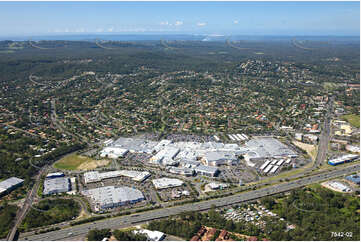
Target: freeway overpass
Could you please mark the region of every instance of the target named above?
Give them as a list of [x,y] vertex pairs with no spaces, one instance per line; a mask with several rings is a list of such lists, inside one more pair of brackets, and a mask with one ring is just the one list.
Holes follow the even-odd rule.
[[47,240],[69,240],[74,237],[78,237],[87,234],[89,230],[108,228],[115,229],[126,226],[130,226],[133,224],[145,222],[157,219],[164,218],[187,211],[201,211],[209,209],[214,205],[217,207],[221,207],[261,198],[262,197],[279,193],[284,192],[328,179],[337,177],[359,171],[360,169],[360,164],[355,164],[339,169],[332,170],[321,174],[317,174],[303,178],[270,186],[259,189],[225,197],[196,203],[187,204],[179,206],[159,209],[131,215],[107,219],[66,228],[56,231],[25,237],[20,236],[20,240],[34,240],[38,241]]

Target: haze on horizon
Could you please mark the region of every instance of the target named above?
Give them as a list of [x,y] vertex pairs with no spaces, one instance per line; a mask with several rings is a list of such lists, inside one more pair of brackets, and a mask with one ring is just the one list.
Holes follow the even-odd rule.
[[127,34],[152,33],[171,34],[256,35],[313,35],[318,36],[327,35],[340,36],[344,35],[359,36],[360,30],[360,2],[355,2],[0,2],[0,36],[25,36],[71,34]]

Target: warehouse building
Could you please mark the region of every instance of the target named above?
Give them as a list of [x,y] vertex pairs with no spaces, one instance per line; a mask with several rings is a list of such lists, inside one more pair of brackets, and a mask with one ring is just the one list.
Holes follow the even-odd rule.
[[13,177],[12,177],[0,182],[0,195],[2,195],[10,192],[16,188],[22,185],[24,181],[24,180],[19,178]]
[[69,178],[65,177],[58,177],[54,178],[46,178],[44,181],[44,187],[43,194],[45,195],[49,195],[61,193],[70,191],[71,189]]
[[329,160],[328,163],[329,164],[334,166],[345,163],[346,162],[350,162],[355,160],[359,158],[359,156],[358,155],[348,154],[346,155],[344,155],[340,157],[338,157],[334,159]]
[[181,186],[185,183],[181,180],[172,178],[164,178],[166,177],[152,180],[152,182],[156,189],[162,189],[176,187]]
[[124,170],[120,170],[118,171],[112,171],[99,173],[98,171],[93,171],[84,173],[84,180],[86,184],[96,182],[100,182],[101,180],[118,177],[123,176],[129,177],[133,180],[138,182],[142,182],[147,179],[150,175],[150,173],[146,171],[140,171]]
[[101,187],[87,190],[82,192],[84,196],[89,196],[91,200],[94,204],[96,210],[103,209],[107,209],[125,205],[137,203],[144,200],[144,196],[143,196],[142,192],[136,189],[124,186],[122,187],[107,186],[105,187]]

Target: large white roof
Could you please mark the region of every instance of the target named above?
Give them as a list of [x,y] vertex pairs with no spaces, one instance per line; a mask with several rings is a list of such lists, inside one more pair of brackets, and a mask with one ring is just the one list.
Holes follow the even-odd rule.
[[69,190],[69,178],[65,177],[56,177],[58,178],[46,179],[44,181],[44,188],[43,192],[45,195],[53,193],[61,192],[65,192]]
[[157,189],[161,189],[166,188],[175,187],[183,185],[184,182],[182,180],[171,178],[158,178],[160,179],[156,179],[152,180],[153,183],[156,188]]
[[250,158],[259,158],[276,157],[291,156],[295,156],[298,154],[295,152],[287,146],[276,139],[271,137],[260,137],[258,138],[254,138],[250,140],[246,143],[246,147],[250,150],[249,151],[246,155]]
[[121,203],[133,202],[138,201],[144,199],[142,192],[137,189],[132,188],[124,186],[123,187],[105,186],[107,187],[103,187],[91,189],[84,192],[86,196],[87,195],[90,196],[93,201],[103,207],[110,206]]
[[145,229],[144,229],[137,231],[136,229],[133,233],[137,234],[138,233],[145,234],[148,238],[148,240],[153,241],[158,241],[163,238],[165,234],[163,232],[157,231],[152,231]]
[[128,149],[126,149],[118,147],[111,147],[107,146],[109,147],[105,147],[101,152],[100,156],[103,157],[108,156],[109,158],[113,158],[115,159],[119,157],[123,157],[128,151]]
[[146,171],[142,171],[124,170],[121,170],[117,171],[112,171],[99,173],[98,171],[92,171],[84,173],[84,175],[85,183],[98,182],[104,179],[115,178],[115,177],[124,176],[129,177],[136,181],[142,181],[151,175],[150,174],[150,173]]
[[12,178],[9,178],[1,182],[0,183],[0,188],[7,190],[23,182],[25,180],[18,178],[14,177],[10,177]]

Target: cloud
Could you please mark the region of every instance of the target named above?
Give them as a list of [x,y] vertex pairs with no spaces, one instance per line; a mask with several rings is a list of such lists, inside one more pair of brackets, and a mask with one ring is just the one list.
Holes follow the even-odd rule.
[[109,32],[113,32],[114,31],[114,27],[113,26],[109,28],[108,31]]
[[103,29],[101,28],[99,28],[95,31],[98,32],[103,32]]
[[198,26],[202,27],[203,26],[207,25],[207,23],[202,22],[198,22],[197,25]]
[[183,25],[183,21],[176,21],[175,26],[178,26]]
[[239,22],[240,21],[236,20],[235,19],[234,24],[238,24]]
[[169,22],[167,21],[163,21],[165,22],[160,22],[160,25],[169,25]]

